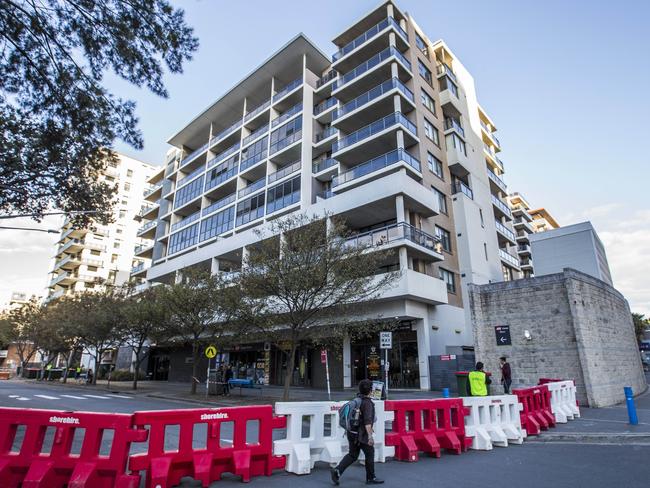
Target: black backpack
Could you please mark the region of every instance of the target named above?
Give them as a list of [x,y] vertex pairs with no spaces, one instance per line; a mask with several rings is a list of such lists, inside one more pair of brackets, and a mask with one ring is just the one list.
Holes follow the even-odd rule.
[[347,432],[357,434],[361,421],[361,408],[362,400],[359,396],[349,401],[339,408],[339,425]]

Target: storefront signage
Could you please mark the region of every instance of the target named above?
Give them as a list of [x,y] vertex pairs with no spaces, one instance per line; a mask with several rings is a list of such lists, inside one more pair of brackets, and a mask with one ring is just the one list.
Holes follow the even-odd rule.
[[368,375],[370,379],[376,379],[380,378],[381,369],[380,362],[380,357],[376,347],[372,346],[368,355],[367,360],[367,365]]
[[509,325],[503,325],[501,326],[495,326],[495,330],[496,340],[497,346],[511,345],[511,337],[510,332]]
[[392,349],[392,332],[388,331],[390,332],[380,332],[380,348],[383,349]]

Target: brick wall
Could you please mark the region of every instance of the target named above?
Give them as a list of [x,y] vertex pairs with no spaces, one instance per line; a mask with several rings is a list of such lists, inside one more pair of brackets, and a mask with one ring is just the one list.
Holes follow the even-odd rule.
[[[498,372],[498,357],[506,355],[513,369],[513,387],[529,386],[537,383],[539,377],[574,379],[578,388],[578,398],[581,403],[597,407],[611,405],[623,400],[623,386],[632,386],[637,394],[647,388],[641,365],[628,305],[623,296],[609,285],[586,274],[566,268],[563,273],[488,285],[470,285],[470,303],[477,359],[484,362],[488,371]],[[497,346],[494,326],[509,324],[512,342],[511,346]],[[531,340],[525,338],[525,330],[530,332]]]

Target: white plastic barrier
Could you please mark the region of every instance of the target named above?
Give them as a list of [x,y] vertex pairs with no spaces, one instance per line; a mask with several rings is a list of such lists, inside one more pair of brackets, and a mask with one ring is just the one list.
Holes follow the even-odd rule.
[[576,400],[576,388],[573,381],[569,380],[568,381],[552,382],[546,384],[551,394],[551,409],[557,423],[565,423],[569,420],[580,417],[580,412]]
[[479,450],[491,450],[493,445],[507,447],[509,443],[522,444],[526,434],[521,425],[520,412],[523,408],[515,395],[503,395],[499,396],[471,397],[463,397],[463,405],[469,409],[469,414],[465,418],[465,425],[466,435],[473,438],[472,449]]
[[[346,402],[277,402],[275,406],[275,414],[287,416],[287,434],[285,439],[274,441],[274,454],[287,456],[286,471],[298,474],[309,474],[316,461],[326,462],[333,466],[338,463],[343,456],[348,450],[348,442],[344,430],[339,425],[338,409]],[[385,422],[393,419],[393,411],[385,412],[384,401],[374,401],[377,420],[374,425],[375,455],[375,462],[385,462],[387,457],[394,456],[394,447],[385,446]],[[309,425],[308,435],[303,438],[303,426]],[[363,461],[363,452],[358,460]],[[326,424],[330,427],[325,431]]]

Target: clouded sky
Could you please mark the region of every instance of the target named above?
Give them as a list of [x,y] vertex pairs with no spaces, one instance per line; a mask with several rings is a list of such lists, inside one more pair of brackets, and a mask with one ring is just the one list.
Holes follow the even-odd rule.
[[[650,73],[650,1],[548,0],[541,2],[514,0],[459,0],[444,3],[427,0],[397,0],[401,9],[410,12],[432,40],[443,38],[475,78],[480,101],[497,125],[509,190],[522,192],[533,206],[546,206],[562,225],[591,220],[605,245],[616,287],[626,295],[633,309],[650,315],[650,223],[648,130]],[[336,51],[329,40],[377,4],[378,0],[322,0],[318,2],[293,0],[224,2],[186,0],[182,4],[202,46],[182,75],[165,77],[171,95],[166,101],[109,76],[106,81],[113,93],[136,101],[146,148],[139,152],[118,143],[118,149],[139,159],[160,165],[167,148],[166,139],[296,34],[302,31],[327,53]],[[0,230],[0,305],[13,290],[40,294],[45,284],[54,236]]]

